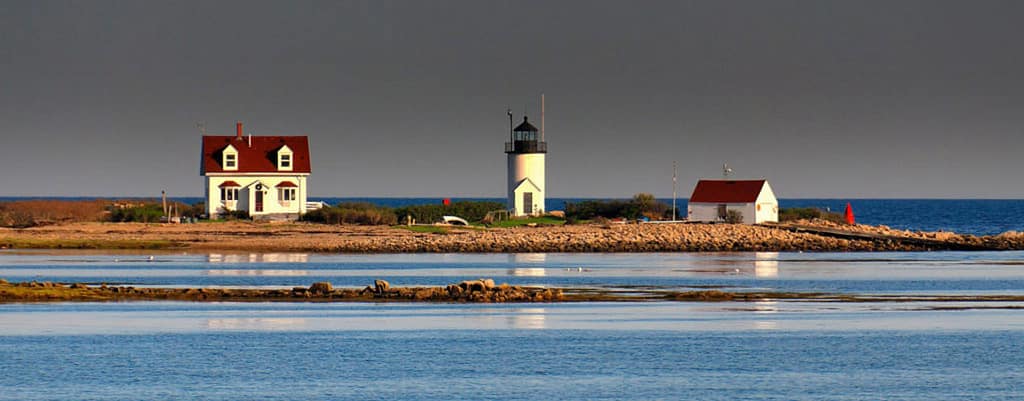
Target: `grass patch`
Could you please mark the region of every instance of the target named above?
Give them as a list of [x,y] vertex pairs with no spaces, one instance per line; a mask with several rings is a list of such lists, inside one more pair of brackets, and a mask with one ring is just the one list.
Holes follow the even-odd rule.
[[15,249],[148,249],[146,250],[173,248],[182,246],[180,244],[164,240],[99,240],[77,239],[24,239],[0,238],[0,247]]
[[535,224],[539,226],[546,225],[564,225],[566,221],[560,218],[548,216],[544,216],[540,217],[516,218],[497,222],[490,224],[490,227],[501,228],[505,228],[525,226],[531,224]]
[[401,225],[393,226],[393,227],[419,233],[444,234],[450,233],[448,227],[436,226],[426,225],[428,226],[420,225],[411,226]]

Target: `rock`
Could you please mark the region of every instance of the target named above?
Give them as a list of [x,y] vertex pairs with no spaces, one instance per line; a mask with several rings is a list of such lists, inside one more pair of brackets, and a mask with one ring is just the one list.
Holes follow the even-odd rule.
[[494,281],[491,279],[480,279],[476,280],[469,280],[459,283],[459,287],[461,287],[464,291],[469,292],[476,292],[487,291],[495,287]]
[[7,280],[0,278],[0,284],[5,285],[10,283]]
[[89,288],[88,285],[80,283],[74,283],[69,287],[72,289],[87,289]]
[[312,284],[309,288],[309,292],[316,294],[330,294],[333,290],[333,285],[329,282],[317,282]]
[[390,287],[389,281],[378,279],[374,281],[374,289],[376,294],[382,294],[388,291]]

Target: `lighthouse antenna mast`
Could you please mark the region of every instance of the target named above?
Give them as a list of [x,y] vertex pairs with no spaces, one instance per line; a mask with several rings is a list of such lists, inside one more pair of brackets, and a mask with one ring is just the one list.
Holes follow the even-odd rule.
[[510,106],[507,110],[507,114],[509,118],[510,142],[514,144],[513,125],[513,114],[511,109]]

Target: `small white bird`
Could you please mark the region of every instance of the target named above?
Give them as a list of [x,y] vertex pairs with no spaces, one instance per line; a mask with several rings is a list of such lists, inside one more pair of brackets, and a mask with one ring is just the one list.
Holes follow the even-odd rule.
[[155,257],[153,256],[149,256],[148,259],[148,261],[154,261],[155,259]]

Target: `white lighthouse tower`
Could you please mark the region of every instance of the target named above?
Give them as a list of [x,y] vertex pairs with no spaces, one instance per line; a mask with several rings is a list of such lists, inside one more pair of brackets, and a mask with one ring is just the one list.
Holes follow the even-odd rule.
[[512,129],[512,115],[510,110],[510,141],[505,144],[508,166],[508,208],[511,216],[521,216],[542,215],[545,210],[545,158],[547,151],[547,144],[543,139],[543,130],[538,136],[538,129],[528,121],[525,115],[521,124]]

